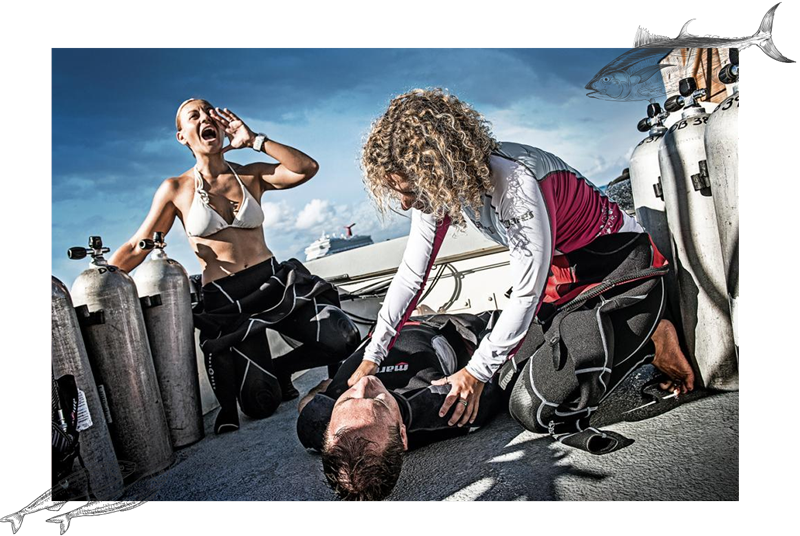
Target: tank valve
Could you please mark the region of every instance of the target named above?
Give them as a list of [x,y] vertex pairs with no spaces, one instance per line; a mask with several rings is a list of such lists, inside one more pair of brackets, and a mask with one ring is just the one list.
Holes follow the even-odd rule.
[[706,89],[698,89],[695,79],[692,76],[681,80],[679,84],[679,91],[683,97],[688,99],[687,107],[695,106],[699,106],[698,102],[702,99],[706,97],[707,94]]
[[676,95],[667,99],[665,103],[665,108],[667,111],[672,113],[680,110],[684,107],[685,103],[685,99],[680,95]]
[[164,249],[167,245],[164,241],[164,232],[155,232],[152,239],[144,239],[139,242],[138,247],[144,250],[151,250],[156,248],[160,249]]
[[731,48],[729,51],[729,60],[731,64],[738,66],[739,64],[739,49],[737,48]]
[[[647,113],[648,117],[639,121],[636,128],[641,132],[646,132],[652,129],[657,129],[658,127],[662,127],[663,123],[669,115],[669,112],[662,110],[658,103],[650,103],[647,108]],[[651,134],[658,133],[658,129],[656,132],[651,132]]]
[[705,89],[698,89],[695,79],[692,77],[681,79],[679,85],[679,95],[671,97],[665,102],[665,108],[670,112],[675,112],[684,108],[688,108],[692,107],[699,108],[699,100],[706,97],[707,93]]
[[718,77],[720,81],[724,84],[733,84],[738,82],[739,77],[738,73],[740,68],[736,65],[727,65],[720,71]]
[[89,248],[77,247],[72,247],[68,249],[67,254],[69,259],[76,260],[80,260],[85,258],[90,254],[94,260],[94,261],[103,260],[103,254],[111,251],[108,247],[103,247],[102,238],[99,236],[89,236]]
[[[728,85],[733,84],[737,84],[739,80],[739,55],[738,48],[731,48],[729,51],[729,64],[721,69],[718,74],[718,78],[721,83]],[[733,89],[734,92],[738,91],[735,85]]]
[[679,92],[682,96],[687,97],[691,96],[697,89],[696,80],[692,77],[687,78],[679,80]]

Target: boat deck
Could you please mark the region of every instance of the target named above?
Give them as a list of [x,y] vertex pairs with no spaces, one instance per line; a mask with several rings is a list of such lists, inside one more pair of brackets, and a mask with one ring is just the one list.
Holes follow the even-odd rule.
[[[738,393],[696,392],[630,412],[648,401],[641,397],[639,388],[655,374],[652,366],[644,366],[634,373],[603,404],[593,423],[636,440],[631,446],[605,456],[595,456],[557,443],[545,435],[527,432],[507,414],[500,415],[484,428],[467,436],[430,445],[408,453],[399,482],[389,500],[717,500],[734,501],[739,499]],[[336,499],[324,482],[319,455],[305,450],[296,437],[297,400],[283,403],[272,417],[258,421],[241,415],[241,430],[216,437],[212,430],[216,409],[205,416],[206,438],[177,452],[175,464],[167,471],[134,483],[125,494],[130,497],[145,487],[158,490],[151,500],[188,501],[211,500],[307,500],[324,501]],[[324,367],[301,373],[294,380],[302,395],[326,376]]]

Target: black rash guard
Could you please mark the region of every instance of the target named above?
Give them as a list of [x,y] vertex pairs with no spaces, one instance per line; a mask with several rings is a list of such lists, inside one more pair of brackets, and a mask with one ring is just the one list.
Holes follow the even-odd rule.
[[[481,339],[491,328],[500,311],[479,314],[435,315],[416,317],[405,324],[395,343],[380,366],[376,376],[397,400],[408,435],[409,449],[414,449],[433,442],[464,435],[479,428],[508,405],[504,393],[494,381],[486,384],[481,395],[479,411],[474,423],[460,427],[447,425],[456,403],[444,417],[439,417],[439,410],[451,389],[450,385],[433,386],[433,381],[453,374],[465,366]],[[300,414],[297,425],[298,436],[304,447],[321,451],[325,429],[328,425],[335,401],[348,389],[347,380],[361,363],[367,341],[343,363],[325,391],[316,394]]]

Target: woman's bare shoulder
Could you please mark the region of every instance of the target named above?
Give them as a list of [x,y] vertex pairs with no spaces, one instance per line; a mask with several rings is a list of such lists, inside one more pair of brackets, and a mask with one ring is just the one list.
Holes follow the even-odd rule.
[[173,200],[186,194],[193,191],[193,175],[189,169],[188,171],[180,175],[167,178],[163,181],[156,192],[156,196],[165,198],[171,200]]
[[162,188],[176,193],[182,190],[193,189],[194,181],[194,177],[191,169],[188,170],[180,175],[167,178],[162,182],[161,187]]

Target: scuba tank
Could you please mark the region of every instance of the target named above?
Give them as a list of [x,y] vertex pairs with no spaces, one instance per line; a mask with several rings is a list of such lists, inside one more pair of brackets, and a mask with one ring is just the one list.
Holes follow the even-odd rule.
[[737,305],[739,290],[739,277],[738,256],[739,246],[738,185],[738,114],[739,102],[738,81],[738,49],[730,49],[730,63],[719,72],[719,80],[726,84],[733,84],[731,95],[718,106],[708,119],[705,138],[705,146],[712,193],[716,214],[725,272],[733,329],[734,339],[738,354],[738,338]]
[[665,277],[670,315],[677,327],[680,323],[680,299],[677,272],[661,183],[661,171],[658,154],[660,144],[668,129],[663,125],[670,114],[655,103],[650,103],[647,108],[648,117],[639,121],[637,128],[640,132],[647,132],[648,136],[637,145],[630,158],[631,187],[637,220],[649,235],[658,250],[669,261],[670,269]]
[[89,248],[75,247],[69,249],[68,256],[72,259],[82,259],[89,255],[93,258],[89,268],[80,274],[74,283],[71,292],[108,425],[118,458],[136,464],[133,479],[165,470],[174,460],[168,429],[136,288],[131,278],[117,267],[108,265],[102,254],[110,249],[103,247],[101,237],[94,236],[89,238]]
[[648,117],[638,122],[637,129],[641,132],[648,132],[648,136],[637,145],[630,158],[630,172],[632,192],[637,220],[648,233],[659,251],[666,257],[670,264],[674,266],[674,260],[661,184],[661,173],[658,158],[658,147],[667,129],[662,125],[669,114],[656,103],[652,103],[647,108]]
[[67,287],[58,279],[52,276],[52,297],[51,304],[52,326],[51,354],[52,360],[52,370],[54,381],[68,375],[73,376],[76,386],[83,394],[86,406],[78,405],[79,460],[88,473],[88,490],[99,500],[110,500],[123,491],[123,480],[104,415],[95,381],[81,334],[79,323]]
[[680,81],[680,95],[669,98],[665,104],[666,111],[675,112],[683,109],[681,119],[671,127],[664,136],[659,148],[659,158],[662,180],[662,188],[672,241],[674,245],[675,267],[678,277],[683,331],[688,351],[704,386],[717,389],[738,389],[738,373],[726,294],[721,250],[719,243],[716,218],[707,171],[704,144],[705,127],[709,115],[696,101],[706,95],[704,90],[697,90],[695,79],[687,78]]
[[139,267],[133,277],[140,298],[146,328],[173,446],[178,449],[196,442],[204,437],[197,364],[194,343],[194,330],[191,306],[190,286],[187,271],[177,262],[169,258],[164,250],[163,232],[156,232],[152,240],[142,240],[138,247],[144,250],[155,250],[150,260]]

